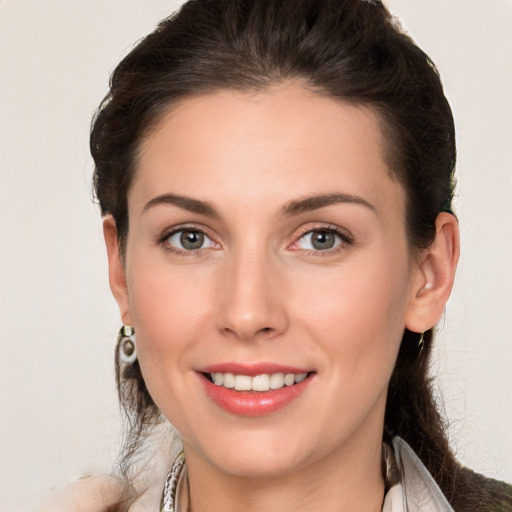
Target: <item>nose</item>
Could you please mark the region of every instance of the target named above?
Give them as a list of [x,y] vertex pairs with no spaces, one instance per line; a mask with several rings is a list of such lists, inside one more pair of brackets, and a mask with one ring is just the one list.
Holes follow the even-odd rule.
[[247,253],[234,256],[226,263],[218,292],[218,329],[225,335],[246,341],[269,339],[275,338],[286,331],[288,327],[288,319],[285,296],[286,291],[280,271],[278,263],[255,253]]

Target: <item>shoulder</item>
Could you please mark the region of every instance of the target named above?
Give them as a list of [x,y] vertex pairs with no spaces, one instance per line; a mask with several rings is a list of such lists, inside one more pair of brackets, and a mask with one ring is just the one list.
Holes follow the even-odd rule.
[[512,485],[501,481],[486,477],[471,470],[465,467],[461,467],[458,473],[455,481],[456,491],[455,495],[456,497],[453,501],[453,507],[458,512],[469,512],[475,510],[472,508],[468,508],[468,503],[473,503],[477,502],[481,503],[481,512],[512,512]]
[[412,511],[421,511],[430,510],[452,512],[473,512],[477,510],[481,512],[512,512],[512,485],[486,477],[460,465],[455,470],[451,488],[444,494],[430,473],[408,444],[402,438],[394,437],[393,444],[396,460],[400,474],[400,482],[403,487],[404,498],[407,505],[406,509]]
[[159,510],[163,483],[161,478],[156,478],[150,482],[147,478],[136,486],[121,478],[111,475],[102,475],[80,479],[57,494],[47,506],[36,512],[128,512],[145,512]]
[[114,512],[120,503],[128,501],[127,496],[127,488],[118,478],[108,475],[102,475],[81,479],[65,488],[64,491],[55,496],[47,506],[43,508],[43,512]]

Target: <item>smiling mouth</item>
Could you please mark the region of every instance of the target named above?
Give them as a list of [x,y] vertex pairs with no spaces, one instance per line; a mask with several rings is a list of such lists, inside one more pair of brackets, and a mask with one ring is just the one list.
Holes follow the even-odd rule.
[[217,386],[238,391],[243,391],[266,392],[272,390],[277,390],[286,387],[290,387],[303,381],[313,372],[305,373],[283,373],[279,372],[270,374],[262,374],[251,376],[239,374],[214,372],[216,373],[202,373],[208,380]]

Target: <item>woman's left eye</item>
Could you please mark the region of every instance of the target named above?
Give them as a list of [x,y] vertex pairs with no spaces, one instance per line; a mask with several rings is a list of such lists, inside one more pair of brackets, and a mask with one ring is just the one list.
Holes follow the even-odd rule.
[[326,251],[335,248],[340,245],[345,241],[336,231],[329,229],[318,229],[309,231],[300,237],[296,243],[294,244],[295,248],[314,251]]
[[166,237],[166,241],[172,248],[184,251],[193,251],[213,247],[216,245],[206,234],[201,231],[193,229],[183,229],[173,233]]

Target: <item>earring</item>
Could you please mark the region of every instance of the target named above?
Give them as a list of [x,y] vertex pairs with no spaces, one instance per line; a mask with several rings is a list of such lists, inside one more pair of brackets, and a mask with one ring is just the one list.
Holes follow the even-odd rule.
[[417,346],[418,346],[418,354],[419,356],[422,352],[424,348],[425,343],[424,342],[424,333],[421,333]]
[[129,326],[123,326],[120,330],[118,338],[118,343],[119,357],[122,362],[126,364],[131,364],[135,362],[137,358],[135,331],[133,327]]

